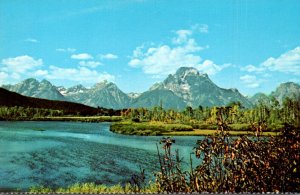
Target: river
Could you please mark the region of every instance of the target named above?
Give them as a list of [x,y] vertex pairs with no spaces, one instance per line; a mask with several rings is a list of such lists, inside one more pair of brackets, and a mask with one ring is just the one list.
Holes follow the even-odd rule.
[[[159,171],[157,152],[156,145],[162,137],[158,136],[132,136],[116,134],[109,131],[110,123],[92,123],[70,122],[38,122],[34,121],[12,122],[0,121],[0,190],[27,190],[33,186],[44,186],[53,188],[64,187],[77,183],[93,182],[97,184],[102,184],[111,185],[120,183],[123,184],[129,181],[132,175],[139,173],[140,167],[146,170],[148,179],[153,177],[153,172]],[[197,139],[201,139],[203,137],[179,136],[175,137],[176,142],[174,145],[186,162],[189,162],[189,156],[192,151]]]

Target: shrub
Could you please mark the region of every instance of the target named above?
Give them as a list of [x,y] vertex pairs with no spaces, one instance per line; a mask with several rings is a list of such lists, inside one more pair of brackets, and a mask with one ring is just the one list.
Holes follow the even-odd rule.
[[267,138],[255,137],[250,138],[243,136],[234,139],[228,135],[226,124],[223,130],[213,136],[208,136],[204,139],[197,142],[197,147],[195,147],[195,154],[198,159],[198,165],[194,168],[191,160],[191,168],[190,172],[184,172],[180,167],[179,153],[172,154],[171,147],[175,141],[168,138],[162,140],[164,151],[164,155],[158,153],[161,171],[156,174],[156,180],[159,192],[165,192],[300,192],[300,187],[299,166],[300,130],[287,125],[279,136]]

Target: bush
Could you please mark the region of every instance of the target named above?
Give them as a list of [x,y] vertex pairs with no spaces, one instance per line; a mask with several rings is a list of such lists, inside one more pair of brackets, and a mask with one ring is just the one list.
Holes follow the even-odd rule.
[[225,130],[213,136],[208,136],[204,139],[197,142],[197,147],[195,147],[195,156],[199,159],[198,164],[194,169],[191,160],[191,171],[185,173],[180,167],[180,158],[178,152],[172,155],[171,146],[175,141],[168,138],[162,139],[164,155],[158,154],[160,162],[161,171],[156,174],[156,179],[159,192],[251,192],[300,192],[299,162],[300,136],[300,130],[287,125],[279,136],[269,138],[253,137],[250,138],[243,136],[233,139]]

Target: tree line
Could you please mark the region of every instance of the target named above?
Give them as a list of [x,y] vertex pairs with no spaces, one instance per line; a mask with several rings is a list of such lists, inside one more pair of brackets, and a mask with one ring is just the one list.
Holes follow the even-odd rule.
[[244,108],[240,102],[233,102],[225,106],[217,107],[204,107],[200,105],[198,108],[194,108],[187,106],[184,110],[180,111],[172,109],[165,109],[161,106],[157,106],[151,109],[141,108],[134,108],[124,109],[120,112],[122,117],[131,119],[136,122],[141,121],[159,121],[169,123],[181,123],[190,124],[202,122],[208,124],[217,124],[217,114],[218,110],[223,109],[222,114],[223,116],[229,124],[255,124],[253,123],[265,124],[269,126],[286,123],[291,124],[298,127],[300,126],[300,100],[298,99],[285,98],[281,106],[279,101],[272,97],[271,103],[267,104],[260,100],[257,105],[251,108]]

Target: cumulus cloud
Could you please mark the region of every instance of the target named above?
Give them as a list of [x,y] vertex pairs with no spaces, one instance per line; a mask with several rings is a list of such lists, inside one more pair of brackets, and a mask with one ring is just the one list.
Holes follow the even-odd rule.
[[243,75],[245,76],[241,76],[240,79],[246,86],[248,88],[255,88],[259,87],[262,81],[263,80],[258,80],[256,76],[254,75]]
[[218,65],[213,62],[214,61],[209,60],[205,60],[204,62],[196,66],[196,68],[200,71],[209,75],[214,75],[223,69],[228,67],[232,65],[230,64]]
[[247,65],[247,66],[240,68],[243,70],[249,72],[253,72],[260,73],[265,71],[265,68],[263,67],[257,67],[253,65]]
[[8,58],[0,60],[3,66],[0,66],[0,84],[14,83],[19,81],[22,79],[30,77],[36,77],[45,78],[51,80],[74,81],[82,83],[86,83],[91,84],[105,80],[114,81],[115,77],[109,73],[103,72],[99,72],[95,70],[89,69],[97,66],[102,63],[95,61],[80,61],[78,67],[70,68],[64,68],[56,66],[51,66],[42,69],[43,63],[43,59],[36,59],[30,56],[25,55],[12,58]]
[[104,80],[114,81],[115,77],[112,75],[105,72],[102,73],[95,70],[89,70],[91,69],[85,67],[71,68],[63,68],[55,66],[50,66],[48,75],[44,76],[48,79],[59,80],[66,80],[79,82],[84,83],[93,83],[100,82]]
[[67,52],[72,53],[76,51],[76,49],[74,48],[59,48],[57,49],[56,50],[56,51],[61,52]]
[[109,53],[107,54],[101,54],[99,55],[100,59],[104,59],[111,60],[119,58],[118,57],[118,56],[114,54]]
[[271,58],[269,58],[261,64],[261,67],[264,67],[272,71],[277,71],[286,73],[290,73],[298,75],[300,75],[300,47],[296,47],[295,49],[288,51],[277,58],[269,57]]
[[6,83],[7,79],[9,75],[5,72],[0,72],[0,83],[1,85]]
[[34,76],[41,77],[39,76],[44,76],[48,74],[48,71],[46,70],[38,70],[34,72]]
[[95,61],[80,61],[79,64],[80,66],[84,66],[92,68],[94,68],[100,65],[103,65],[99,62]]
[[296,75],[300,75],[300,47],[297,47],[294,49],[286,52],[281,55],[277,58],[271,57],[266,60],[259,65],[259,66],[248,65],[246,66],[241,69],[248,72],[263,73],[266,71],[275,71],[279,72],[288,73]]
[[93,58],[90,54],[86,53],[83,53],[79,54],[74,54],[70,57],[73,59],[80,60],[86,60],[93,59]]
[[10,58],[2,59],[1,64],[5,66],[2,67],[2,71],[9,72],[21,73],[25,73],[27,71],[43,65],[43,60],[41,59],[34,59],[33,57],[26,55],[22,55],[24,56],[19,56],[12,58]]
[[132,67],[137,68],[142,68],[143,72],[147,74],[150,74],[161,77],[161,76],[171,74],[175,72],[179,68],[183,66],[188,67],[195,67],[200,71],[208,74],[213,75],[225,68],[229,66],[229,64],[219,65],[210,60],[206,60],[201,63],[202,59],[198,54],[198,52],[208,47],[200,47],[192,36],[195,31],[205,33],[203,32],[208,32],[208,25],[196,25],[189,29],[182,29],[175,32],[176,36],[172,38],[172,42],[173,46],[165,44],[155,47],[149,47],[147,48],[143,45],[138,47],[134,50],[130,60],[128,64]]
[[173,40],[174,43],[181,44],[174,47],[167,45],[163,45],[156,47],[151,47],[146,49],[142,46],[137,47],[133,52],[133,56],[128,64],[132,67],[141,67],[146,74],[150,74],[165,75],[175,72],[179,67],[186,66],[193,67],[200,63],[201,59],[202,60],[200,56],[194,53],[203,49],[203,48],[197,45],[196,41],[194,39],[187,37],[190,35],[189,31],[180,30],[176,32],[177,36]]

